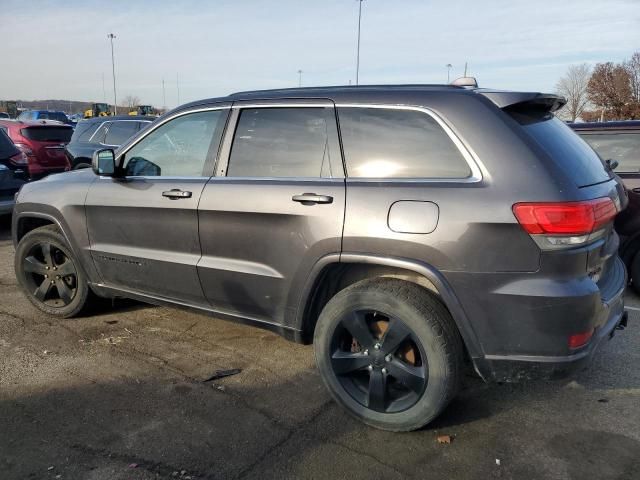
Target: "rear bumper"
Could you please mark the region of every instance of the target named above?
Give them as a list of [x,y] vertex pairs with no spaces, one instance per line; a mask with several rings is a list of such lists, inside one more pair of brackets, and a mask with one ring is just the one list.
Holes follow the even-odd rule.
[[[624,307],[624,293],[627,283],[626,271],[621,260],[616,256],[605,281],[599,286],[587,278],[583,278],[559,282],[534,276],[530,279],[509,281],[498,286],[489,285],[489,291],[482,295],[476,295],[472,304],[475,308],[474,327],[484,350],[483,354],[473,359],[476,369],[485,380],[501,381],[516,381],[537,378],[562,378],[587,366],[601,345],[613,336],[618,328],[624,328],[627,316]],[[568,346],[569,335],[593,331],[591,339],[585,346],[572,350]]]
[[610,340],[618,330],[623,330],[627,325],[627,314],[624,310],[621,294],[616,305],[612,306],[612,313],[606,324],[596,330],[589,344],[580,351],[576,353],[564,356],[511,356],[487,355],[483,361],[483,370],[491,372],[491,379],[500,382],[515,382],[524,380],[543,379],[560,379],[568,377],[582,370],[588,366],[596,353],[597,349],[606,341]]

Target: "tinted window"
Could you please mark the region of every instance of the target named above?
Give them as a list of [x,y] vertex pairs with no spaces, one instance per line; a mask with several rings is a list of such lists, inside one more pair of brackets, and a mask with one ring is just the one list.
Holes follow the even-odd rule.
[[99,126],[89,138],[90,143],[104,143],[106,134],[111,125],[111,122],[104,122]]
[[372,108],[340,108],[338,112],[348,175],[352,177],[387,178],[465,178],[471,175],[470,167],[459,150],[439,124],[430,116],[423,112],[411,110]]
[[20,152],[18,150],[15,146],[11,140],[7,135],[5,129],[0,128],[0,160],[4,160]]
[[619,165],[616,169],[617,172],[640,172],[640,133],[600,133],[596,134],[581,134],[582,138],[596,151],[603,160],[613,159],[618,161]]
[[21,129],[21,134],[25,137],[31,140],[37,141],[66,143],[70,141],[73,131],[72,127],[60,126],[35,126]]
[[37,115],[37,119],[45,119],[58,121],[64,123],[66,123],[68,120],[67,116],[62,112],[56,112],[52,111],[48,112],[44,111],[46,112],[41,112]]
[[126,174],[138,176],[202,176],[211,143],[214,138],[219,139],[221,130],[224,126],[227,110],[217,110],[190,114],[178,117],[161,126],[144,138],[126,153]]
[[84,121],[79,121],[73,133],[71,141],[74,142],[87,142],[92,135],[100,124],[92,122]]
[[608,181],[610,177],[598,155],[569,127],[563,122],[552,115],[547,115],[543,117],[512,113],[513,117],[522,125],[524,129],[570,177],[574,179],[578,186],[586,186]]
[[138,131],[138,123],[133,121],[114,121],[111,125],[107,132],[104,143],[108,145],[121,145],[135,133]]
[[330,165],[330,129],[335,129],[335,117],[331,108],[295,107],[297,108],[262,108],[242,110],[235,133],[230,158],[227,175],[239,177],[309,177],[332,176]]

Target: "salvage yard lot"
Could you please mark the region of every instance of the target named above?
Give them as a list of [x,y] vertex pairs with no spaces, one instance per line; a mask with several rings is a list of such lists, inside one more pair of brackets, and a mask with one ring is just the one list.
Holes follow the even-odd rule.
[[[604,345],[591,368],[572,381],[489,386],[474,378],[466,377],[463,391],[435,422],[419,432],[395,434],[374,430],[347,416],[329,397],[316,373],[311,348],[290,343],[271,333],[180,310],[121,301],[89,317],[58,321],[37,312],[20,293],[13,272],[13,251],[8,217],[0,218],[0,478],[124,479],[181,478],[422,478],[481,479],[491,478],[624,479],[640,478],[640,300],[629,292],[626,305],[631,306],[629,328]],[[240,369],[239,374],[204,382],[217,371]],[[453,435],[452,444],[439,444],[435,439],[442,434]]]

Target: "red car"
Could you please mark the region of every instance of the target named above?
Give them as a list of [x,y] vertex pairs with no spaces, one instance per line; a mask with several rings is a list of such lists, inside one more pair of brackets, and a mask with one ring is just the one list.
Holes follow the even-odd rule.
[[58,122],[45,120],[35,121],[0,120],[0,129],[3,129],[15,144],[26,156],[17,161],[22,163],[15,167],[27,167],[29,179],[38,179],[50,174],[69,170],[70,166],[64,150],[72,135],[73,127]]

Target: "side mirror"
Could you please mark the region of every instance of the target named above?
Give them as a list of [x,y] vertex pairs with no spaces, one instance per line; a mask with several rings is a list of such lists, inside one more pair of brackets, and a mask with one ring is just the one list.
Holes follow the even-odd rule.
[[105,176],[114,176],[116,168],[115,167],[115,154],[113,149],[101,149],[94,152],[92,159],[92,169],[96,175]]

